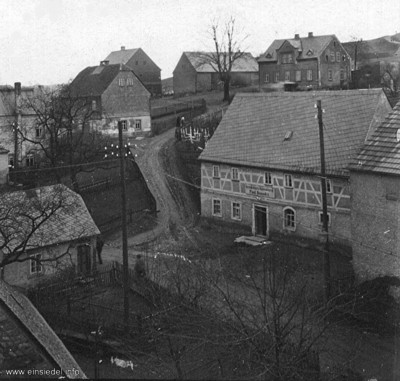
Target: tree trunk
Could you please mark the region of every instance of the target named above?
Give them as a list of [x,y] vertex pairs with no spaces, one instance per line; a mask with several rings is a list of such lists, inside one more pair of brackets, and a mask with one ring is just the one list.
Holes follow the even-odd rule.
[[225,79],[224,82],[224,96],[223,101],[230,101],[230,81],[229,79]]

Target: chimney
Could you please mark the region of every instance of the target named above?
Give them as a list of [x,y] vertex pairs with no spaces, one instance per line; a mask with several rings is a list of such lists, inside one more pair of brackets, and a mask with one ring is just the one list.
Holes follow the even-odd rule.
[[15,82],[14,85],[15,95],[17,96],[21,95],[21,82]]
[[102,60],[104,61],[100,61],[100,66],[107,66],[109,64],[109,60]]
[[295,40],[299,40],[300,38],[299,34],[295,34]]
[[125,46],[121,46],[121,51],[125,50]]
[[308,32],[308,38],[314,37],[313,36],[313,32]]

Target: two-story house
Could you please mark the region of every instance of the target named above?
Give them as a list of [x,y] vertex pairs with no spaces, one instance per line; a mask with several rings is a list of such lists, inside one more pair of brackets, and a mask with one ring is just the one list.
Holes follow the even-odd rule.
[[137,76],[130,68],[122,64],[111,64],[107,61],[102,61],[99,66],[92,67],[88,67],[80,72],[70,85],[70,89],[71,93],[74,97],[83,98],[91,105],[93,115],[91,123],[93,129],[115,137],[118,133],[117,125],[120,120],[122,123],[124,133],[129,136],[141,135],[150,132],[151,128],[150,103],[150,93]]
[[[184,52],[178,62],[173,72],[173,86],[174,94],[178,94],[193,93],[218,89],[220,82],[219,73],[214,69],[215,65],[211,65],[209,57],[216,53],[206,52]],[[231,73],[231,86],[246,86],[257,85],[258,81],[258,67],[257,62],[251,53],[243,53],[243,55],[235,60],[232,66]]]
[[123,45],[120,50],[111,52],[105,59],[110,64],[123,64],[130,68],[137,76],[149,91],[153,95],[162,95],[161,74],[161,70],[147,54],[140,48],[131,49],[127,49]]
[[278,92],[251,94],[237,94],[224,116],[220,124],[199,158],[201,162],[201,216],[238,223],[251,227],[253,234],[265,236],[276,232],[318,239],[322,226],[322,215],[319,130],[316,105],[318,99],[322,102],[325,144],[327,198],[330,240],[350,246],[351,232],[350,216],[351,206],[348,165],[364,141],[376,128],[391,109],[383,90],[342,91]]
[[335,35],[315,36],[310,32],[307,37],[301,37],[297,33],[294,38],[274,40],[265,53],[260,56],[258,60],[259,66],[259,83],[261,89],[275,88],[278,83],[287,83],[299,89],[347,89],[350,81],[350,57],[338,39]]

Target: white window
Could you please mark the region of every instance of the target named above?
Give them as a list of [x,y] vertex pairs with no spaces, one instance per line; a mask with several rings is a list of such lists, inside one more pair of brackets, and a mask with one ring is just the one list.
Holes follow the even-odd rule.
[[[320,211],[318,213],[318,221],[320,222],[318,222],[321,226],[323,223],[323,213],[324,212]],[[331,226],[331,214],[329,213],[327,213],[328,222],[328,226]]]
[[133,86],[133,81],[134,83],[133,78],[127,78],[127,82],[126,80],[127,86]]
[[269,83],[270,81],[269,73],[266,73],[265,76],[265,83]]
[[290,188],[294,187],[293,186],[292,175],[288,174],[285,174],[284,177],[284,186]]
[[135,122],[135,129],[137,130],[141,130],[142,128],[141,121],[140,119],[136,119]]
[[308,81],[312,81],[313,79],[313,77],[312,70],[307,70],[307,79]]
[[327,193],[332,193],[332,187],[331,180],[327,179],[326,180],[326,189]]
[[26,156],[25,161],[26,167],[33,167],[35,165],[34,156],[31,154],[30,154]]
[[283,211],[283,220],[284,218],[283,224],[285,229],[291,230],[295,230],[296,228],[296,215],[295,210],[289,207],[286,207]]
[[340,52],[336,52],[336,61],[339,62],[340,62]]
[[35,254],[30,257],[30,274],[35,274],[42,273],[43,269],[41,262],[40,263],[41,258],[41,254]]
[[213,166],[213,176],[214,178],[218,178],[220,177],[219,170],[219,166]]
[[328,80],[331,81],[333,80],[333,72],[330,68],[328,71]]
[[222,216],[221,204],[221,200],[219,199],[212,199],[212,215],[215,216]]
[[272,176],[271,172],[265,172],[264,175],[264,183],[268,185],[272,185]]
[[120,121],[122,128],[123,131],[127,131],[127,121],[125,120],[121,120],[123,121]]
[[302,71],[298,70],[296,72],[296,82],[300,82],[301,80],[301,72]]
[[43,133],[43,131],[42,126],[36,126],[35,129],[35,134],[36,138],[41,138]]
[[285,81],[290,81],[290,71],[285,71]]
[[335,62],[335,53],[333,52],[330,53],[330,58],[331,62]]
[[279,72],[276,72],[275,75],[275,82],[279,82]]
[[239,180],[239,173],[237,168],[231,168],[231,176],[232,180],[237,181]]
[[289,63],[293,63],[293,55],[290,53],[285,53],[287,54],[282,54],[281,59],[282,63],[284,64]]
[[119,78],[119,86],[123,87],[125,83],[124,78]]
[[97,109],[97,104],[96,100],[92,100],[92,111],[96,111]]
[[232,202],[231,217],[233,219],[237,220],[241,220],[241,203],[236,202]]

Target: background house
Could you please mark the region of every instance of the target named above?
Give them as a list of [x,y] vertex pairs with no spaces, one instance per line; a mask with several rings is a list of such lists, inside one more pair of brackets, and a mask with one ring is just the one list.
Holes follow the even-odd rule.
[[359,280],[372,279],[381,276],[393,276],[400,277],[400,238],[399,234],[400,230],[400,104],[398,104],[365,144],[351,164],[350,173],[352,201],[351,222],[353,257],[353,265],[355,273]]
[[2,279],[12,285],[17,285],[23,287],[30,287],[41,281],[43,277],[53,275],[58,271],[66,269],[73,266],[78,274],[89,275],[96,267],[96,258],[95,251],[96,237],[100,233],[89,213],[81,197],[64,185],[59,184],[23,191],[9,192],[1,194],[0,207],[1,234],[0,239],[0,261],[8,260],[12,263],[4,265],[1,273]]
[[297,33],[294,38],[274,40],[263,55],[258,59],[260,80],[260,89],[266,89],[273,88],[278,82],[295,84],[300,89],[335,88],[348,88],[350,79],[350,56],[335,35],[315,36],[310,32],[307,37],[301,37]]
[[213,136],[200,156],[201,164],[201,211],[203,216],[244,224],[251,227],[253,234],[266,236],[273,232],[279,232],[318,239],[322,224],[319,132],[315,106],[317,100],[321,100],[324,111],[325,141],[329,228],[331,240],[348,245],[351,239],[350,218],[351,206],[348,165],[369,134],[373,132],[391,109],[383,90],[357,90],[359,91],[282,92],[251,94],[237,94]]
[[[210,55],[214,53],[194,52],[184,52],[181,57],[173,72],[173,86],[174,94],[178,94],[193,93],[217,89],[220,82],[219,75],[207,61],[206,54]],[[244,53],[244,55],[236,60],[233,65],[231,73],[231,86],[245,86],[256,85],[258,82],[258,67],[257,62],[250,53]]]
[[111,52],[105,59],[110,64],[123,64],[130,68],[137,76],[152,95],[162,95],[161,74],[161,70],[141,48],[130,49],[126,49],[123,45],[120,50]]
[[120,64],[109,64],[108,61],[102,61],[100,66],[92,67],[88,67],[79,73],[70,86],[71,92],[74,96],[84,98],[92,104],[92,111],[94,111],[92,121],[92,128],[106,134],[118,136],[117,122],[122,120],[124,133],[128,136],[140,135],[144,133],[148,133],[151,129],[150,104],[150,93],[131,69],[124,65]]
[[[0,281],[0,370],[1,378],[14,379],[44,379],[53,378],[86,379],[86,376],[78,364],[59,338],[26,296],[4,282]],[[7,375],[5,371],[18,372],[13,374]]]
[[33,145],[26,141],[20,140],[20,134],[16,134],[15,128],[19,129],[25,136],[29,136],[33,138],[40,132],[33,128],[36,116],[26,105],[24,101],[27,97],[32,97],[37,90],[33,87],[22,87],[18,81],[13,87],[9,86],[0,86],[0,137],[2,146],[9,151],[9,163],[11,167],[17,166],[32,167],[37,164],[38,155]]

